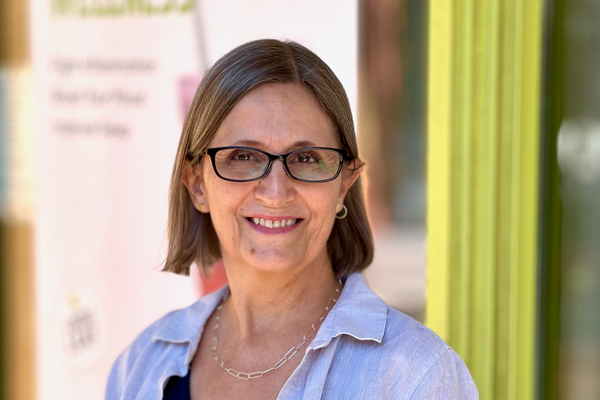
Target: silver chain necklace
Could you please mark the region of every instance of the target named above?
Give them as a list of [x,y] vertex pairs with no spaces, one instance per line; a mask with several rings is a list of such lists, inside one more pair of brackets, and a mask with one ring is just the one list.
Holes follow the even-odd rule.
[[220,357],[218,351],[218,333],[220,314],[224,303],[230,295],[230,291],[228,290],[221,303],[217,308],[216,323],[213,327],[213,345],[212,349],[215,353],[214,359],[222,369],[235,378],[246,380],[258,378],[269,372],[279,369],[284,364],[292,358],[298,351],[316,332],[316,325],[323,321],[330,310],[337,301],[340,293],[340,289],[342,285],[342,279],[338,280],[339,286],[336,290],[336,295],[327,305],[324,312],[317,323],[311,325],[311,327],[303,337],[303,338],[297,345],[292,347],[280,360],[267,370],[248,373],[238,371],[232,368],[226,367]]

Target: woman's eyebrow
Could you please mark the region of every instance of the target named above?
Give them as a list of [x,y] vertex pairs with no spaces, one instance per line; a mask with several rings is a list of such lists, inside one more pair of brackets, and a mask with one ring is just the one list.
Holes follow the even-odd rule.
[[237,141],[232,145],[237,146],[242,146],[259,147],[259,148],[265,144],[262,143],[257,141],[251,140],[240,140],[238,141]]
[[292,148],[311,147],[318,147],[313,142],[309,141],[298,141],[292,145]]
[[[260,148],[264,148],[265,144],[264,143],[253,140],[239,140],[234,143],[235,146],[247,146]],[[288,149],[300,148],[305,147],[317,147],[313,142],[304,140],[302,141],[298,141],[292,144]]]

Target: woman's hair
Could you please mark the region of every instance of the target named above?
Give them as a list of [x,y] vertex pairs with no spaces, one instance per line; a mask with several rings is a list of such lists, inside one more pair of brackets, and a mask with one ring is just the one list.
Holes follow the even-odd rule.
[[[341,148],[348,150],[350,159],[358,157],[357,144],[349,102],[341,84],[329,67],[314,53],[297,43],[268,39],[249,42],[234,49],[218,60],[206,74],[198,88],[185,121],[177,152],[171,179],[169,198],[168,231],[169,242],[167,258],[163,270],[188,275],[191,264],[195,261],[208,274],[212,264],[222,258],[220,244],[209,213],[201,213],[196,209],[182,180],[185,158],[197,163],[225,118],[243,96],[258,85],[269,83],[297,83],[308,89],[333,122]],[[372,236],[365,209],[360,177],[347,192],[344,203],[348,210],[346,219],[336,219],[327,244],[328,252],[336,277],[344,277],[356,271],[362,271],[372,262],[374,249]],[[347,161],[344,168],[351,168]]]

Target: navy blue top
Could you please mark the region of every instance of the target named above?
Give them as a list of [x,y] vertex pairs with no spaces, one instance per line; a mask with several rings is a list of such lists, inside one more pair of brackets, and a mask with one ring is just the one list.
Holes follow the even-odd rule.
[[165,388],[163,396],[163,400],[191,400],[190,391],[190,370],[188,370],[188,373],[185,377],[173,376],[169,379]]

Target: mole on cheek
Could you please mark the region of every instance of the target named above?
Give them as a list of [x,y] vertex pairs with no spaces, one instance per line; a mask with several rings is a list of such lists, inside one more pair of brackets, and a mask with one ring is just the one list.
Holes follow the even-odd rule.
[[250,255],[254,255],[256,251],[255,249],[251,249],[250,251]]

